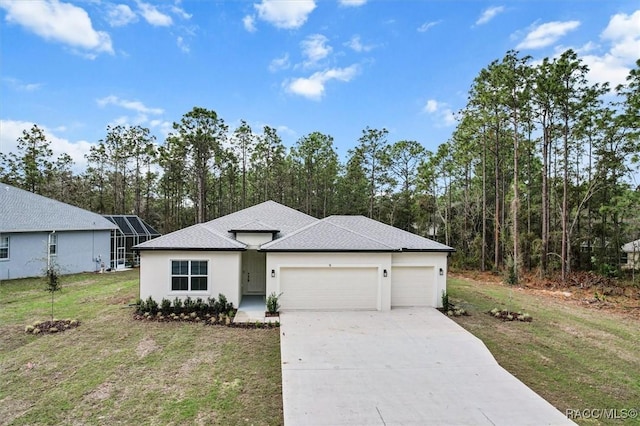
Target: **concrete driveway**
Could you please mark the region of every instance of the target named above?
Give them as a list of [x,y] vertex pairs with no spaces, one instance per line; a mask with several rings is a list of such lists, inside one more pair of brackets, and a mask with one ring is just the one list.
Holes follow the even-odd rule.
[[382,312],[284,312],[280,314],[284,417],[285,425],[555,425],[573,424],[564,415],[497,364],[482,342],[433,308],[408,308]]

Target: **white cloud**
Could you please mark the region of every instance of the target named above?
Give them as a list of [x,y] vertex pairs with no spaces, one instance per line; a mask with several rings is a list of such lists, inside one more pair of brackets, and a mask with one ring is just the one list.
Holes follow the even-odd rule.
[[332,80],[347,82],[354,78],[358,72],[357,64],[344,68],[333,68],[317,72],[306,78],[298,78],[285,82],[286,88],[289,92],[298,95],[314,100],[320,100],[324,95],[326,83]]
[[282,0],[263,0],[258,4],[253,4],[258,13],[258,17],[263,20],[270,23],[278,28],[289,29],[295,29],[301,27],[306,21],[310,13],[315,9],[316,5],[315,0],[280,1]]
[[454,113],[449,106],[445,103],[441,103],[434,99],[429,99],[423,108],[423,112],[433,117],[438,120],[440,126],[445,127],[452,126],[456,124],[457,120]]
[[502,6],[499,6],[495,7],[491,7],[483,11],[481,15],[477,20],[474,25],[482,25],[487,23],[491,21],[494,17],[503,12],[504,12],[505,8]]
[[349,7],[358,7],[363,5],[366,4],[367,0],[339,0],[339,4],[342,6]]
[[94,52],[94,54],[88,54],[89,57],[95,57],[95,52],[102,52],[113,53],[112,43],[108,33],[94,30],[90,17],[85,10],[77,6],[55,0],[47,0],[43,1],[0,1],[0,7],[6,10],[6,21],[19,24],[44,39],[62,43],[85,51]]
[[133,12],[129,6],[124,4],[112,5],[112,4],[108,6],[107,12],[107,16],[109,23],[112,27],[117,27],[124,26],[137,21],[138,19],[137,15]]
[[190,46],[187,44],[182,36],[178,36],[176,40],[177,45],[181,50],[181,51],[185,53],[189,53],[190,51]]
[[302,50],[302,54],[307,58],[303,65],[306,67],[314,66],[316,63],[325,58],[332,52],[332,46],[327,45],[328,39],[324,35],[318,34],[314,34],[309,36],[304,40],[300,44]]
[[10,77],[3,77],[2,79],[8,86],[17,91],[32,92],[37,90],[43,85],[40,83],[26,83],[18,79]]
[[374,46],[372,45],[368,45],[362,44],[361,39],[359,35],[354,35],[345,45],[349,47],[353,50],[357,52],[367,52],[373,50]]
[[632,15],[621,14],[617,14],[612,17],[607,27],[601,35],[602,39],[613,44],[611,51],[612,55],[626,61],[633,62],[637,60],[640,55],[640,10],[636,10]]
[[287,69],[290,67],[289,56],[286,52],[282,57],[277,58],[273,59],[269,65],[269,71],[272,72],[276,72],[280,70]]
[[608,50],[603,55],[589,54],[580,57],[589,68],[589,80],[601,83],[608,82],[614,87],[625,82],[631,68],[635,66],[635,62],[640,55],[640,9],[631,15],[619,14],[612,16],[607,26],[600,36],[602,42],[608,44]]
[[439,21],[435,21],[427,22],[423,23],[417,30],[419,32],[425,32],[437,25],[441,22],[440,19]]
[[569,32],[578,28],[581,25],[579,21],[554,21],[539,25],[529,32],[523,41],[518,44],[516,48],[519,49],[534,49],[546,47],[554,43],[563,36]]
[[143,17],[150,25],[157,26],[171,26],[173,22],[171,17],[159,11],[154,5],[140,1],[137,1],[137,3],[140,13]]
[[130,110],[135,111],[141,114],[150,114],[157,115],[161,114],[165,111],[160,108],[152,108],[145,106],[142,102],[138,101],[125,100],[113,95],[110,95],[103,98],[97,100],[98,105],[103,107],[107,105],[114,105]]
[[172,13],[186,20],[190,19],[192,16],[192,14],[190,14],[185,11],[181,8],[174,5],[171,8]]
[[438,103],[436,100],[430,99],[429,99],[426,104],[424,108],[424,111],[428,113],[433,113],[437,111],[438,107]]
[[[92,144],[84,140],[72,142],[67,139],[54,135],[53,130],[41,125],[37,126],[43,130],[47,140],[51,142],[51,148],[55,157],[65,153],[72,157],[75,164],[74,171],[80,171],[86,169],[86,160],[83,156],[88,153]],[[15,120],[0,120],[0,149],[1,152],[6,153],[12,152],[17,154],[17,139],[21,137],[23,130],[29,131],[35,123]]]
[[257,29],[255,25],[255,20],[254,16],[248,15],[243,18],[243,25],[246,31],[247,31],[252,33],[256,31]]

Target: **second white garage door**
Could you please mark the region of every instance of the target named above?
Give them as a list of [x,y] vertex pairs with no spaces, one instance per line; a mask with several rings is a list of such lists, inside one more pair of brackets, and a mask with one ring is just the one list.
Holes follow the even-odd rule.
[[279,300],[282,309],[321,310],[376,310],[378,305],[379,282],[378,275],[378,268],[365,267],[361,268],[349,267],[317,267],[291,268],[281,267],[280,272],[280,290],[282,294]]
[[391,307],[426,306],[436,306],[434,298],[434,267],[408,267],[394,266],[392,269],[391,294]]

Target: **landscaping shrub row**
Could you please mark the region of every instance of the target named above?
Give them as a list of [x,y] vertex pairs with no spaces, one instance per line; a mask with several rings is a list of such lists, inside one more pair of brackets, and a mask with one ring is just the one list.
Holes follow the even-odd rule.
[[175,298],[173,302],[165,298],[158,304],[151,296],[144,300],[138,300],[135,305],[136,309],[134,315],[134,319],[161,322],[186,322],[201,323],[207,325],[222,325],[239,328],[270,328],[279,326],[279,322],[274,322],[264,323],[259,321],[254,323],[243,323],[239,324],[233,322],[237,309],[229,302],[223,294],[219,294],[218,299],[212,298],[203,299],[199,298],[193,299],[188,297],[183,300],[179,298]]
[[201,298],[192,299],[191,297],[187,297],[183,300],[177,297],[173,301],[163,298],[159,305],[150,295],[146,300],[137,299],[136,304],[136,313],[140,315],[148,314],[153,315],[160,313],[163,315],[179,314],[196,314],[196,316],[203,316],[207,314],[217,316],[224,315],[234,317],[236,310],[232,303],[227,301],[227,299],[223,294],[219,294],[218,299],[210,297],[206,301]]

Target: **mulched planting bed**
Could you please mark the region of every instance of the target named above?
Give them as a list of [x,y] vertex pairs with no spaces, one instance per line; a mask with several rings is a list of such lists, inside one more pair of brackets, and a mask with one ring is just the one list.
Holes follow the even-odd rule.
[[72,328],[77,328],[81,323],[77,320],[66,319],[62,320],[55,319],[41,322],[37,322],[31,325],[25,326],[25,332],[32,334],[52,334],[62,332]]
[[153,314],[147,313],[141,314],[136,312],[133,316],[134,320],[161,322],[182,322],[199,323],[205,325],[214,325],[238,328],[270,328],[279,327],[279,322],[261,322],[233,323],[233,316],[205,314],[201,314],[194,312],[190,313],[172,314],[164,314],[160,312]]
[[505,310],[500,310],[495,308],[490,311],[486,313],[490,315],[497,319],[505,321],[514,321],[531,322],[533,318],[527,313],[516,312]]

